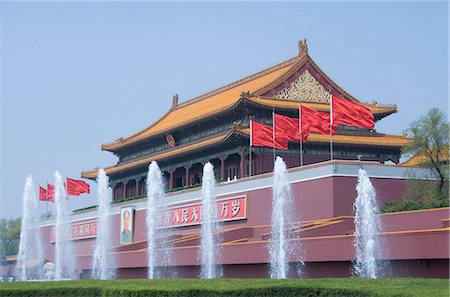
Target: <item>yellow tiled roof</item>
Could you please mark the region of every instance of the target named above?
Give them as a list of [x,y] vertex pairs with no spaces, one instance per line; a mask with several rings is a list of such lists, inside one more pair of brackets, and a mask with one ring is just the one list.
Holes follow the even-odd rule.
[[286,62],[268,69],[247,78],[241,80],[200,97],[178,105],[175,109],[172,109],[151,126],[127,138],[108,144],[103,144],[101,149],[108,150],[113,150],[129,143],[133,143],[146,138],[150,136],[165,132],[184,124],[195,122],[202,118],[205,118],[228,109],[239,102],[241,93],[245,91],[254,91],[270,83],[290,69],[295,61],[294,58]]
[[[125,170],[148,165],[152,160],[161,161],[178,155],[183,153],[187,153],[219,144],[226,140],[235,133],[249,137],[249,128],[243,128],[241,129],[233,129],[227,132],[221,133],[205,139],[176,147],[147,157],[118,164],[105,168],[106,174],[113,174]],[[390,135],[368,136],[334,135],[333,138],[333,142],[337,144],[359,145],[368,146],[384,146],[400,148],[409,143],[410,139],[400,136]],[[310,134],[308,141],[310,143],[329,143],[330,139],[328,135]],[[81,173],[81,177],[93,179],[97,176],[98,169],[86,171]]]
[[[426,156],[422,155],[416,155],[405,161],[401,163],[400,164],[400,165],[405,166],[422,166],[427,162],[429,162],[429,160]],[[449,160],[449,146],[445,146],[441,152],[440,157],[441,162],[448,162]]]
[[[303,55],[291,59],[271,67],[206,94],[179,104],[171,109],[155,123],[141,131],[133,135],[126,138],[120,138],[114,142],[102,145],[102,149],[114,151],[125,146],[158,134],[169,132],[183,125],[195,122],[199,120],[222,112],[231,108],[240,102],[242,92],[248,92],[253,97],[244,99],[257,104],[274,107],[289,108],[297,108],[297,102],[288,100],[271,98],[263,98],[258,97],[277,84],[282,82],[292,75],[306,63],[308,63],[318,71],[320,75],[326,79],[335,89],[349,100],[359,102],[358,100],[346,92],[331,80],[315,63],[308,55]],[[382,117],[398,111],[395,105],[385,106],[374,104],[361,103],[372,111],[375,116]],[[321,111],[329,111],[329,106],[325,103],[317,103],[307,102],[306,105]]]

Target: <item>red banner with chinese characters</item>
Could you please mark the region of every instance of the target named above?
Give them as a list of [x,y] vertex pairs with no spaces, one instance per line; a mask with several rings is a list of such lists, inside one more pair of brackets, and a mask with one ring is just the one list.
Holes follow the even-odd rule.
[[[81,223],[79,223],[71,225],[71,237],[68,237],[73,240],[84,239],[96,237],[97,233],[97,223],[96,221],[92,222],[91,220],[91,222]],[[55,241],[55,227],[52,227],[50,235],[50,241],[53,242]]]
[[[165,219],[165,214],[163,214],[163,227],[175,227],[193,225],[201,224],[201,200],[198,203],[174,207],[168,210],[169,217]],[[233,197],[220,199],[216,200],[216,221],[225,221],[245,219],[247,215],[247,203],[246,196],[240,196],[238,197]]]
[[[161,228],[197,225],[201,224],[201,201],[198,202],[169,208],[168,212],[164,214],[161,210],[162,222]],[[216,199],[216,220],[221,222],[226,221],[239,220],[247,218],[247,199],[245,195],[235,197]],[[92,221],[88,222],[71,224],[71,236],[66,236],[74,240],[93,238],[97,236],[97,221]],[[50,235],[50,241],[55,243],[55,227],[52,227]],[[168,214],[167,221],[166,218],[167,213]]]

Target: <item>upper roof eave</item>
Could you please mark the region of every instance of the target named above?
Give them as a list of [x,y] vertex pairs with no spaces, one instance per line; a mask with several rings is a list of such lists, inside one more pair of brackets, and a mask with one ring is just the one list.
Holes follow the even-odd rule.
[[[102,144],[100,149],[108,151],[116,152],[128,146],[153,136],[168,133],[174,130],[197,121],[203,119],[216,115],[232,108],[239,104],[242,98],[236,94],[221,101],[221,106],[216,108],[212,111],[197,115],[193,115],[183,121],[162,125],[163,121],[183,109],[188,108],[219,95],[244,86],[248,83],[263,78],[268,75],[275,73],[269,80],[264,80],[253,90],[240,89],[239,94],[243,91],[247,91],[251,98],[256,98],[269,99],[260,96],[275,86],[279,85],[288,77],[293,74],[306,63],[314,67],[329,84],[329,88],[335,93],[351,101],[359,103],[369,108],[374,114],[376,121],[397,111],[396,105],[380,105],[361,102],[340,87],[324,73],[307,53],[300,55],[273,66],[217,89],[179,104],[168,111],[156,122],[141,131],[126,138],[120,138],[111,143]],[[329,110],[322,106],[323,111]]]
[[[252,83],[254,83],[258,89],[261,84],[266,84],[271,82],[286,71],[298,61],[299,57],[297,56],[270,67],[251,75],[210,92],[179,104],[168,111],[157,121],[148,127],[126,138],[120,138],[111,143],[106,143],[101,145],[101,149],[104,150],[114,152],[126,146],[141,140],[158,134],[167,133],[172,130],[210,116],[215,115],[231,108],[239,103],[242,91],[248,91],[247,87],[252,87]],[[159,124],[163,122],[166,118],[180,110],[192,106],[208,99],[212,99],[214,97],[227,92],[231,92],[235,96],[230,96],[221,101],[221,107],[217,108],[212,112],[206,112],[199,116],[191,116],[188,120],[176,125],[167,125],[162,129],[154,129]],[[156,133],[150,133],[153,128]]]

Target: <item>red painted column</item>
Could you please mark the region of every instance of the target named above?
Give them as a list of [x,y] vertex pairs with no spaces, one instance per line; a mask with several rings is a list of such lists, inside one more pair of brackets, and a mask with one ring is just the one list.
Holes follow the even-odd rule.
[[264,163],[263,161],[264,155],[262,152],[258,157],[259,166],[258,171],[259,171],[258,174],[264,173],[263,168]]
[[227,157],[225,156],[221,157],[220,156],[221,165],[220,174],[220,178],[223,180],[225,180],[226,176],[225,178],[225,161]]
[[185,186],[189,186],[190,184],[189,177],[190,179],[189,173],[190,173],[189,171],[191,167],[192,166],[185,166]]
[[173,171],[168,171],[169,173],[169,182],[168,189],[171,190],[173,189],[173,175],[174,171],[172,170]]
[[240,152],[240,178],[242,178],[246,176],[246,152]]
[[136,192],[135,196],[139,196],[139,179],[135,179],[136,185]]
[[123,182],[123,198],[122,196],[123,199],[127,198],[126,195],[126,182]]

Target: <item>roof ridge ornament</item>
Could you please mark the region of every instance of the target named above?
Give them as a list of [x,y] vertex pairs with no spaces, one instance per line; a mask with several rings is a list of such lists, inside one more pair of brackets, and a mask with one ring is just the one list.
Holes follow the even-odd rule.
[[234,121],[231,126],[231,128],[234,132],[234,130],[239,130],[243,128],[242,123],[240,120],[238,121]]
[[246,90],[248,91],[245,91],[241,92],[240,97],[243,99],[249,99],[251,98],[251,94],[250,91]]
[[300,55],[300,57],[308,54],[308,48],[307,41],[306,37],[303,41],[301,40],[298,41],[299,57]]
[[172,105],[172,109],[175,109],[178,104],[178,94],[175,94],[173,97]]

